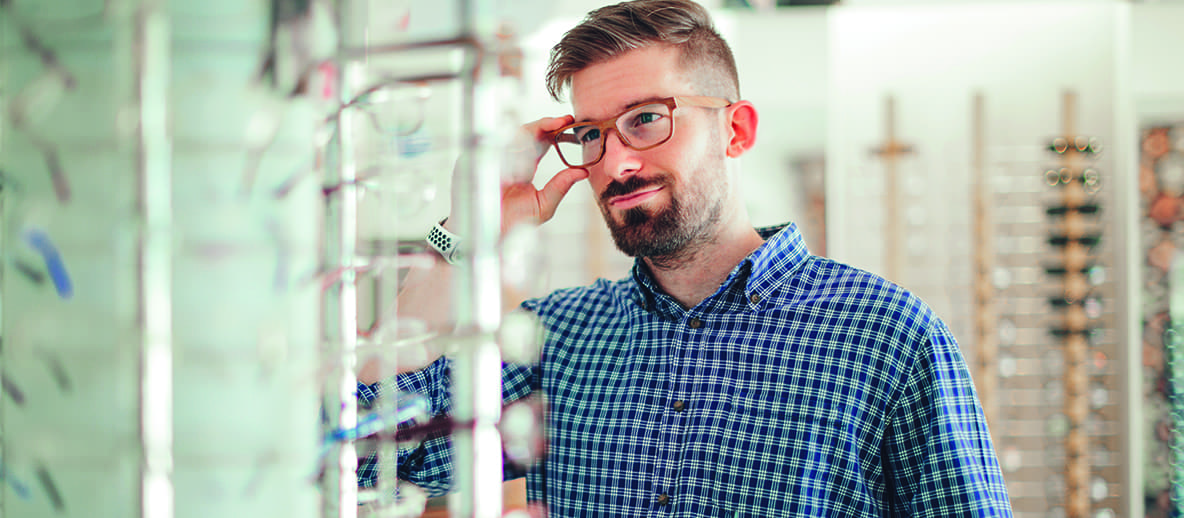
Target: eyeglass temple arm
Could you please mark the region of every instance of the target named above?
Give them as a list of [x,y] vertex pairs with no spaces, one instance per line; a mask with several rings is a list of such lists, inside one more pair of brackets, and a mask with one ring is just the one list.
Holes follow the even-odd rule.
[[565,132],[562,130],[553,132],[551,136],[553,141],[557,143],[578,143],[575,137],[570,133]]
[[723,98],[711,96],[676,96],[675,99],[680,103],[709,108],[722,108],[730,106],[734,103]]

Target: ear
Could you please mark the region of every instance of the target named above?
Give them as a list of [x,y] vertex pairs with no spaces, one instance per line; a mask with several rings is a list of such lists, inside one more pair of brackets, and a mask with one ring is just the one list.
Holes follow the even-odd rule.
[[727,109],[726,113],[728,118],[730,138],[727,149],[727,156],[731,158],[737,158],[751,148],[755,143],[758,124],[758,114],[752,102],[742,100],[732,104]]

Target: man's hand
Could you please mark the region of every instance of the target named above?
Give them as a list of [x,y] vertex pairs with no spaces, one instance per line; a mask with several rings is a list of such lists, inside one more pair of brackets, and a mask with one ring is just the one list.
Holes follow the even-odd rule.
[[[588,177],[586,169],[567,168],[559,172],[540,189],[536,189],[533,184],[538,164],[550,146],[549,133],[573,122],[575,118],[569,116],[543,118],[522,126],[512,145],[506,165],[511,170],[505,171],[501,197],[502,213],[501,229],[503,234],[515,225],[522,223],[540,224],[552,219],[559,204],[574,184]],[[464,201],[456,199],[457,190],[453,188],[453,207]],[[443,225],[450,230],[456,231],[450,220]]]
[[[573,116],[544,118],[522,126],[520,134],[507,158],[502,190],[502,233],[520,223],[540,224],[552,218],[559,204],[574,184],[588,177],[586,170],[568,168],[559,172],[541,189],[536,189],[532,183],[540,160],[550,146],[548,135],[553,131],[573,121]],[[452,310],[452,270],[439,259],[431,267],[410,269],[403,281],[398,300],[398,311],[400,316],[422,321],[429,332],[444,336],[451,332],[454,324]],[[405,372],[422,368],[438,358],[442,352],[436,341],[427,341],[414,348],[406,347],[399,353],[398,372]],[[377,363],[369,362],[362,369],[359,378],[368,383],[389,375],[389,371],[380,373]],[[502,301],[507,311],[517,308],[524,296],[505,286]],[[456,174],[454,170],[453,207],[465,202],[455,185]],[[456,224],[451,217],[443,225],[456,233]]]

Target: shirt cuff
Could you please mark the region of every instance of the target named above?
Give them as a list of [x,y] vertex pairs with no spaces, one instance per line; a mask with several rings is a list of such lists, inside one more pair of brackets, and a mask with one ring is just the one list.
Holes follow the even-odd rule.
[[374,401],[378,395],[378,383],[369,385],[359,382],[358,381],[356,394],[358,406],[367,409],[372,408]]

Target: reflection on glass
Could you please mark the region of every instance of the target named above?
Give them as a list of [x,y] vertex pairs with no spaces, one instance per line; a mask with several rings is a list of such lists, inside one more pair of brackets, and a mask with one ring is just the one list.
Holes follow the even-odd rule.
[[1086,424],[1086,430],[1089,435],[1094,436],[1099,436],[1104,435],[1108,427],[1106,422],[1096,413],[1091,413],[1087,419]]
[[1091,449],[1091,457],[1094,466],[1110,466],[1115,464],[1114,453],[1103,444],[1101,443],[1097,443]]
[[1098,264],[1087,269],[1086,272],[1087,277],[1090,284],[1095,286],[1100,285],[1105,282],[1105,271],[1103,267]]
[[1006,472],[1013,472],[1019,469],[1022,465],[1022,454],[1014,445],[1009,445],[1003,449],[1001,456],[1001,468]]
[[523,311],[514,311],[505,315],[498,336],[504,361],[511,363],[532,364],[537,362],[541,348],[543,329],[535,316],[531,313]]
[[914,234],[908,238],[907,245],[909,253],[913,256],[922,257],[926,255],[929,248],[927,241],[923,234]]
[[1008,355],[1004,355],[999,359],[998,371],[1000,376],[1006,378],[1010,377],[1016,374],[1017,368],[1017,363],[1015,358]]
[[998,338],[1000,345],[1012,345],[1016,342],[1017,336],[1017,327],[1011,319],[1005,318],[999,319],[998,328]]
[[1044,491],[1048,491],[1048,496],[1058,500],[1064,495],[1064,474],[1056,473],[1044,481]]
[[389,206],[394,206],[397,215],[407,217],[419,214],[435,201],[438,195],[439,187],[433,176],[422,169],[414,167],[397,167],[392,165],[379,172],[380,178],[376,179],[374,187],[362,190],[362,196],[374,195]]
[[1058,405],[1063,401],[1064,391],[1063,383],[1058,379],[1054,379],[1045,384],[1044,389],[1045,401],[1050,405]]
[[1059,184],[1060,180],[1060,176],[1058,170],[1051,169],[1046,171],[1045,176],[1046,183],[1050,186],[1055,186]]
[[1091,297],[1084,300],[1084,309],[1087,317],[1091,319],[1096,319],[1102,316],[1102,305],[1099,299]]
[[1092,360],[1093,374],[1104,374],[1108,364],[1108,355],[1103,351],[1095,351]]
[[1045,353],[1044,364],[1046,373],[1051,376],[1058,377],[1062,375],[1064,371],[1064,360],[1063,353],[1057,349],[1050,349]]
[[362,112],[373,129],[380,134],[398,137],[408,136],[417,132],[425,122],[425,107],[433,92],[426,84],[397,82],[376,87],[357,97],[350,107],[355,108]]
[[1107,388],[1099,383],[1096,383],[1090,392],[1090,398],[1092,407],[1096,410],[1106,405],[1109,401],[1109,392]]
[[1101,477],[1095,477],[1091,483],[1090,488],[1090,493],[1091,499],[1095,502],[1101,501],[1107,497],[1108,493],[1108,485],[1105,479]]
[[1069,429],[1069,423],[1067,418],[1064,414],[1058,413],[1051,416],[1046,422],[1046,430],[1049,436],[1056,437],[1064,437],[1067,433]]
[[1085,335],[1088,342],[1090,346],[1097,346],[1102,343],[1103,335],[1103,329],[1092,329],[1087,331]]
[[992,281],[996,289],[1001,290],[1007,289],[1010,285],[1011,281],[1011,273],[1007,268],[997,267],[992,271]]

